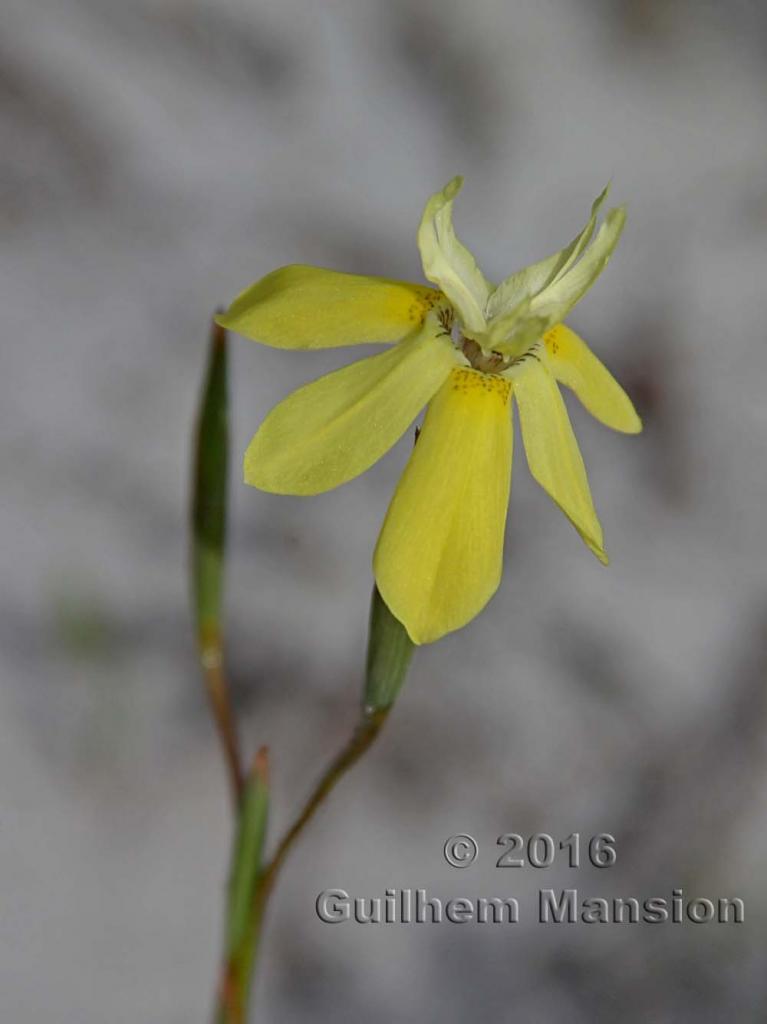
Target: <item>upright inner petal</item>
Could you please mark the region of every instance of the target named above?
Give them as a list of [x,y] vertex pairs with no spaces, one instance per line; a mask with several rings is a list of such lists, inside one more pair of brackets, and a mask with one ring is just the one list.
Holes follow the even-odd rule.
[[470,621],[484,607],[500,582],[505,523],[510,487],[512,450],[511,387],[509,380],[467,368],[456,368],[429,405],[423,429],[389,507],[374,557],[375,576],[383,598],[416,643],[430,642]]
[[490,297],[488,303],[488,315],[493,318],[507,314],[526,297],[532,297],[568,271],[582,254],[592,237],[599,211],[609,193],[609,185],[593,202],[589,220],[581,231],[565,248],[534,264],[530,265],[511,275],[498,285]]
[[564,319],[568,313],[593,285],[606,266],[619,240],[625,224],[626,214],[624,207],[617,207],[608,212],[591,245],[577,262],[531,299],[531,311],[534,315],[547,318],[552,325]]
[[452,211],[453,201],[462,185],[462,178],[456,177],[440,192],[436,194],[427,202],[418,232],[418,243],[426,278],[437,284],[457,310],[464,330],[470,333],[481,333],[486,325],[484,311],[491,289],[469,250],[458,239],[452,224]]

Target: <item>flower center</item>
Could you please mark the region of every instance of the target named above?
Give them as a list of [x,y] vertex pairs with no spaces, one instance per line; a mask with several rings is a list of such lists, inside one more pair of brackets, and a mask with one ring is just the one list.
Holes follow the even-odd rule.
[[446,304],[438,309],[437,315],[441,328],[440,334],[450,339],[454,346],[463,353],[471,368],[487,375],[501,375],[530,358],[538,360],[536,353],[541,341],[536,341],[526,350],[517,355],[493,350],[489,352],[484,351],[478,342],[463,335],[452,307]]
[[484,352],[478,343],[472,339],[461,337],[459,344],[462,351],[473,368],[488,374],[498,374],[509,367],[509,358],[500,353],[494,351],[488,354]]

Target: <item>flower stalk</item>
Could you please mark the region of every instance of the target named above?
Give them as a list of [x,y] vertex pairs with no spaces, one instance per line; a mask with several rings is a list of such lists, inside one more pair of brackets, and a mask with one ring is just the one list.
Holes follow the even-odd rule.
[[260,874],[254,895],[251,923],[254,956],[251,964],[255,967],[255,953],[263,926],[266,908],[280,871],[290,852],[320,808],[337,785],[371,747],[381,731],[405,680],[415,645],[411,641],[404,627],[391,613],[374,586],[371,603],[369,635],[363,696],[359,719],[350,739],[328,765],[300,812],[279,843],[273,855]]

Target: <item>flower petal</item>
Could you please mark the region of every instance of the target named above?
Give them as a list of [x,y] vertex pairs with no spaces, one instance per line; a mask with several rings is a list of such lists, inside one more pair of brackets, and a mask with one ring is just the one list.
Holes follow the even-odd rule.
[[594,417],[612,429],[626,433],[639,433],[643,426],[628,395],[580,337],[564,324],[559,324],[543,335],[544,346],[542,357],[556,379],[572,389],[585,407]]
[[508,313],[527,296],[532,296],[560,277],[575,263],[592,238],[599,211],[609,192],[609,184],[593,202],[589,220],[580,233],[563,249],[542,260],[519,271],[505,279],[494,291],[488,301],[488,316],[493,317],[503,316]]
[[217,323],[244,336],[273,347],[288,349],[322,349],[362,343],[393,342],[400,340],[422,323],[427,313],[439,300],[439,293],[429,287],[374,277],[367,277],[300,265],[291,265],[272,272],[240,294],[225,313],[216,318]]
[[592,286],[607,264],[617,244],[625,224],[626,214],[624,206],[609,211],[593,242],[579,261],[536,295],[531,301],[531,314],[546,317],[552,325],[562,320],[572,308]]
[[418,243],[426,278],[437,284],[457,310],[464,328],[471,332],[481,332],[486,326],[484,311],[491,288],[478,267],[471,253],[457,238],[452,223],[452,211],[453,201],[463,184],[462,177],[455,177],[444,189],[430,198],[426,205],[418,232]]
[[394,615],[402,621],[415,644],[430,642],[464,625],[480,612],[497,588],[501,577],[504,533],[511,477],[512,425],[509,406],[511,386],[507,380],[462,367],[454,370],[428,407],[422,431],[390,505],[375,552],[374,569],[379,590]]
[[444,337],[439,337],[437,320],[430,318],[427,326],[395,347],[331,373],[297,390],[272,410],[249,445],[244,458],[244,478],[247,483],[273,493],[308,495],[330,490],[365,471],[394,445],[456,365],[455,349]]
[[535,360],[530,360],[513,379],[514,393],[518,403],[522,434],[528,465],[533,476],[571,521],[587,545],[602,562],[607,564],[607,557],[604,551],[602,530],[594,508],[583,461],[558,386],[548,370]]

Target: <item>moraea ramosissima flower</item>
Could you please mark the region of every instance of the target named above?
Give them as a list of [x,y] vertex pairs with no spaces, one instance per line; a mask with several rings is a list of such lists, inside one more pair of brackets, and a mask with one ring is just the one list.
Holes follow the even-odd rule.
[[494,285],[487,280],[452,228],[452,204],[463,182],[457,177],[428,201],[417,235],[425,276],[435,287],[295,265],[276,270],[243,292],[218,320],[221,325],[272,347],[307,350],[368,343],[388,343],[393,347],[327,375],[297,390],[272,410],[249,445],[244,460],[245,482],[271,492],[306,496],[329,490],[364,472],[395,444],[426,405],[422,430],[389,506],[374,555],[375,578],[382,596],[415,643],[431,642],[467,623],[485,606],[500,582],[512,459],[512,402],[516,400],[525,452],[532,475],[567,516],[595,555],[606,564],[602,530],[594,508],[584,465],[557,383],[570,387],[591,414],[614,430],[636,434],[642,425],[627,395],[581,339],[562,321],[604,270],[626,222],[624,208],[612,208],[597,231],[596,223],[607,189],[595,200],[587,225],[566,248]]

